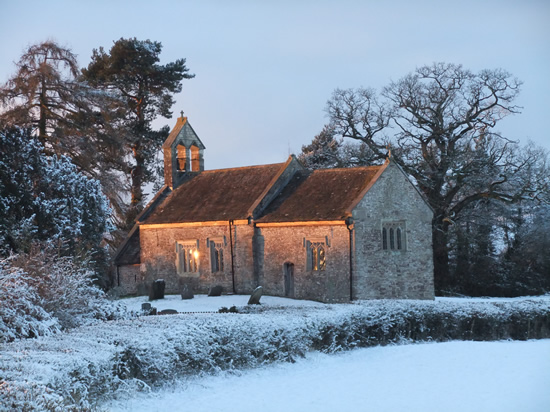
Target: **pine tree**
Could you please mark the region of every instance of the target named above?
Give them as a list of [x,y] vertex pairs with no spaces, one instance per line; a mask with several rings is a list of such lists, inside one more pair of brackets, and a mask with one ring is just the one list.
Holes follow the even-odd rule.
[[119,158],[131,157],[132,162],[124,165],[121,171],[130,179],[131,204],[125,215],[124,227],[129,230],[137,214],[143,209],[143,185],[154,180],[154,157],[167,135],[168,129],[156,131],[151,128],[152,121],[159,115],[168,118],[172,116],[173,95],[182,91],[182,79],[189,79],[195,77],[188,72],[184,58],[164,65],[159,64],[162,47],[161,43],[148,40],[126,39],[122,38],[115,42],[108,53],[102,48],[94,49],[90,64],[82,72],[82,77],[95,88],[116,94],[118,98],[111,103],[110,112],[119,114],[118,118],[112,121],[118,125],[118,131],[122,144],[120,153],[115,154]]

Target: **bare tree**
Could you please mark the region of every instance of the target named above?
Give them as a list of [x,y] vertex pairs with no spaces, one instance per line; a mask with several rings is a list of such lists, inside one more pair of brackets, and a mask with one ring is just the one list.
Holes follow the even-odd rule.
[[[371,89],[336,90],[326,106],[333,128],[342,136],[362,141],[381,159],[386,155],[388,142],[393,145],[392,154],[395,161],[415,179],[434,210],[433,229],[434,262],[437,290],[441,291],[449,282],[449,254],[447,238],[449,227],[466,206],[484,199],[495,199],[511,202],[538,197],[548,188],[547,169],[540,166],[546,155],[534,147],[519,151],[517,143],[501,135],[495,128],[498,122],[510,114],[518,113],[520,108],[514,104],[522,83],[504,70],[484,70],[476,74],[455,64],[438,63],[418,68],[410,74],[384,88],[379,96]],[[529,169],[534,173],[523,173]]]

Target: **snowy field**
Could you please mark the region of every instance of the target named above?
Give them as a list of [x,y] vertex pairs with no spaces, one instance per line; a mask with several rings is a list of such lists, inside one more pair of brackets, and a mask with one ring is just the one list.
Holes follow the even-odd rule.
[[449,412],[477,411],[490,412],[543,412],[550,411],[550,340],[521,342],[513,341],[485,342],[455,342],[366,348],[334,355],[313,353],[293,364],[277,364],[259,369],[186,380],[169,389],[108,405],[110,411],[183,411],[238,411],[255,410],[265,412],[275,411],[300,412],[368,411]]
[[[360,411],[428,411],[432,410],[529,411],[550,410],[550,341],[549,337],[550,299],[543,297],[507,300],[438,299],[434,301],[367,301],[333,305],[264,296],[261,307],[245,308],[249,296],[196,297],[187,301],[176,295],[150,302],[160,310],[170,308],[184,313],[168,316],[139,316],[87,325],[52,335],[0,344],[0,410],[104,410],[105,402],[114,402],[106,410],[167,411],[239,411],[251,408],[263,411],[337,411],[349,409]],[[147,297],[120,300],[131,310],[139,311]],[[218,308],[238,306],[241,314],[217,314]],[[524,341],[533,338],[547,339],[539,341]],[[449,342],[441,344],[427,343],[434,341]]]

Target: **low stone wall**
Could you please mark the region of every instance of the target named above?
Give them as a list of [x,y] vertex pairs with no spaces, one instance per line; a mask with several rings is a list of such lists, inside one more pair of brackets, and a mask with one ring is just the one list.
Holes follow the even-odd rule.
[[118,291],[121,296],[136,295],[138,291],[138,285],[140,281],[140,264],[136,264],[132,265],[127,265],[119,266],[114,268],[114,284]]

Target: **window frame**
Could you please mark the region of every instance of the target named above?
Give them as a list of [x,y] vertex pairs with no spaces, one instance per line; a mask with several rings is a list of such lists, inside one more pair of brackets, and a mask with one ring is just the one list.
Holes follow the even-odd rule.
[[196,238],[192,240],[180,240],[176,241],[176,271],[179,276],[198,276],[200,271],[200,259],[199,242]]
[[306,256],[306,271],[313,271],[317,272],[321,271],[325,271],[327,266],[327,250],[329,246],[328,241],[326,237],[322,238],[309,238],[305,240]]
[[211,238],[207,239],[207,246],[210,252],[210,268],[212,273],[224,272],[224,251],[226,244],[225,237]]
[[381,226],[381,247],[383,251],[396,252],[404,252],[408,250],[407,246],[406,225],[406,221],[382,221]]

